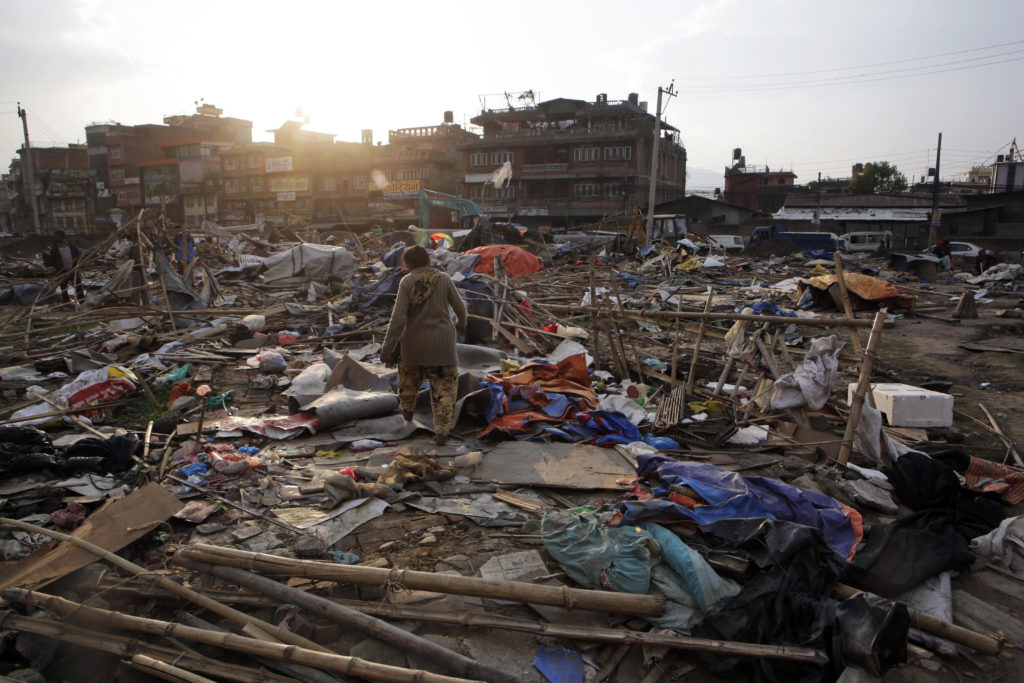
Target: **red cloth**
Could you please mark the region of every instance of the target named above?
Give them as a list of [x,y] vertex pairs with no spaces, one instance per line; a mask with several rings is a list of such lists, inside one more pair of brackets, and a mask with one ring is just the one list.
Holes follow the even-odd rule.
[[998,493],[1002,501],[1009,505],[1014,505],[1024,500],[1024,474],[999,463],[983,460],[972,456],[965,477],[968,488],[973,491]]
[[516,370],[486,377],[488,381],[500,382],[512,385],[532,385],[551,392],[574,395],[579,398],[588,410],[596,409],[598,404],[596,393],[590,388],[590,378],[584,354],[577,354],[567,358],[555,365],[548,365],[537,363],[529,363]]
[[511,245],[486,245],[469,250],[464,253],[481,255],[481,259],[473,271],[492,275],[494,271],[494,256],[500,256],[509,275],[523,275],[540,271],[543,267],[542,263],[539,258],[524,249]]

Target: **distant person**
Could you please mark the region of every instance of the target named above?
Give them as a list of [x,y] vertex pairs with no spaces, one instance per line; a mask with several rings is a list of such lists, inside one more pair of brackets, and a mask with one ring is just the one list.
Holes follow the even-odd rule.
[[947,241],[938,240],[932,250],[933,255],[939,258],[940,269],[945,270],[950,270],[951,266],[951,249]]
[[[407,247],[403,253],[402,264],[407,273],[401,280],[380,357],[386,365],[398,364],[398,390],[402,415],[408,421],[412,419],[420,385],[428,379],[434,422],[434,440],[437,445],[445,445],[453,422],[453,412],[458,382],[456,335],[465,335],[467,322],[467,308],[450,277],[445,273],[431,267],[430,255],[421,245]],[[452,326],[450,310],[455,311],[456,325]]]
[[[44,260],[47,265],[53,268],[58,272],[59,280],[57,286],[62,302],[71,301],[66,287],[76,279],[75,268],[79,262],[80,254],[78,248],[71,244],[64,230],[54,231],[52,245]],[[75,296],[80,300],[84,298],[84,289],[75,282]]]
[[993,252],[981,248],[975,262],[975,272],[979,275],[996,264],[996,258]]

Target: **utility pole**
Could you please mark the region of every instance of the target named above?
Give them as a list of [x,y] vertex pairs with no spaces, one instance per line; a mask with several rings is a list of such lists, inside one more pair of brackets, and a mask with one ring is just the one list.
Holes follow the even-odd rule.
[[659,86],[658,91],[655,122],[649,186],[648,209],[646,224],[645,246],[651,244],[656,194],[657,178],[659,158],[659,147],[661,132],[662,97],[664,93],[670,97],[675,96],[674,85],[674,80],[666,90]]
[[39,212],[38,202],[35,196],[34,171],[27,122],[27,114],[25,109],[21,108],[19,101],[17,107],[18,116],[22,119],[24,138],[24,152],[23,187],[26,192],[32,211],[34,228],[37,234],[42,234]]
[[938,208],[938,203],[940,184],[939,178],[942,137],[941,131],[938,135],[938,144],[936,154],[936,161],[934,174],[931,211],[929,219],[930,228],[927,247],[929,248],[936,243],[936,232],[941,223],[941,218]]
[[817,204],[814,219],[815,230],[820,232],[821,218],[821,196],[822,192],[821,179],[821,171],[818,172],[817,191]]

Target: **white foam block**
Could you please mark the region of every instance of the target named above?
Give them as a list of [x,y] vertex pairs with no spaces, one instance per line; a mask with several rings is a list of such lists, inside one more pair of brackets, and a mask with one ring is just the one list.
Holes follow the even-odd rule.
[[[952,395],[903,384],[888,383],[871,385],[876,407],[885,415],[890,426],[907,427],[947,427],[952,425],[954,400]],[[857,384],[851,382],[848,386],[848,403],[852,403]]]

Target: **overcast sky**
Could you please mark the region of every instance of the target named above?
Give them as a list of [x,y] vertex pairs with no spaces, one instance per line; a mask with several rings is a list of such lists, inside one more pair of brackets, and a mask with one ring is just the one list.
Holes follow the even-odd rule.
[[933,166],[937,133],[943,132],[942,178],[953,177],[1005,150],[1023,120],[1024,4],[1021,0],[844,2],[783,0],[507,2],[285,2],[58,0],[31,3],[3,0],[0,27],[0,154],[13,157],[22,139],[14,101],[26,105],[34,145],[84,141],[85,124],[113,119],[125,124],[160,122],[164,115],[193,111],[200,96],[224,109],[227,115],[253,120],[257,141],[303,108],[311,129],[337,134],[339,140],[358,141],[361,128],[373,128],[376,140],[386,140],[388,128],[439,124],[446,109],[462,124],[480,111],[482,94],[490,107],[504,106],[503,94],[532,90],[543,100],[564,96],[592,101],[598,92],[620,100],[637,91],[653,111],[658,86],[674,80],[679,95],[667,105],[666,120],[680,129],[689,156],[690,188],[700,190],[719,185],[733,147],[742,147],[748,163],[793,169],[804,183],[822,174],[842,178],[856,161],[889,160],[912,177]]

